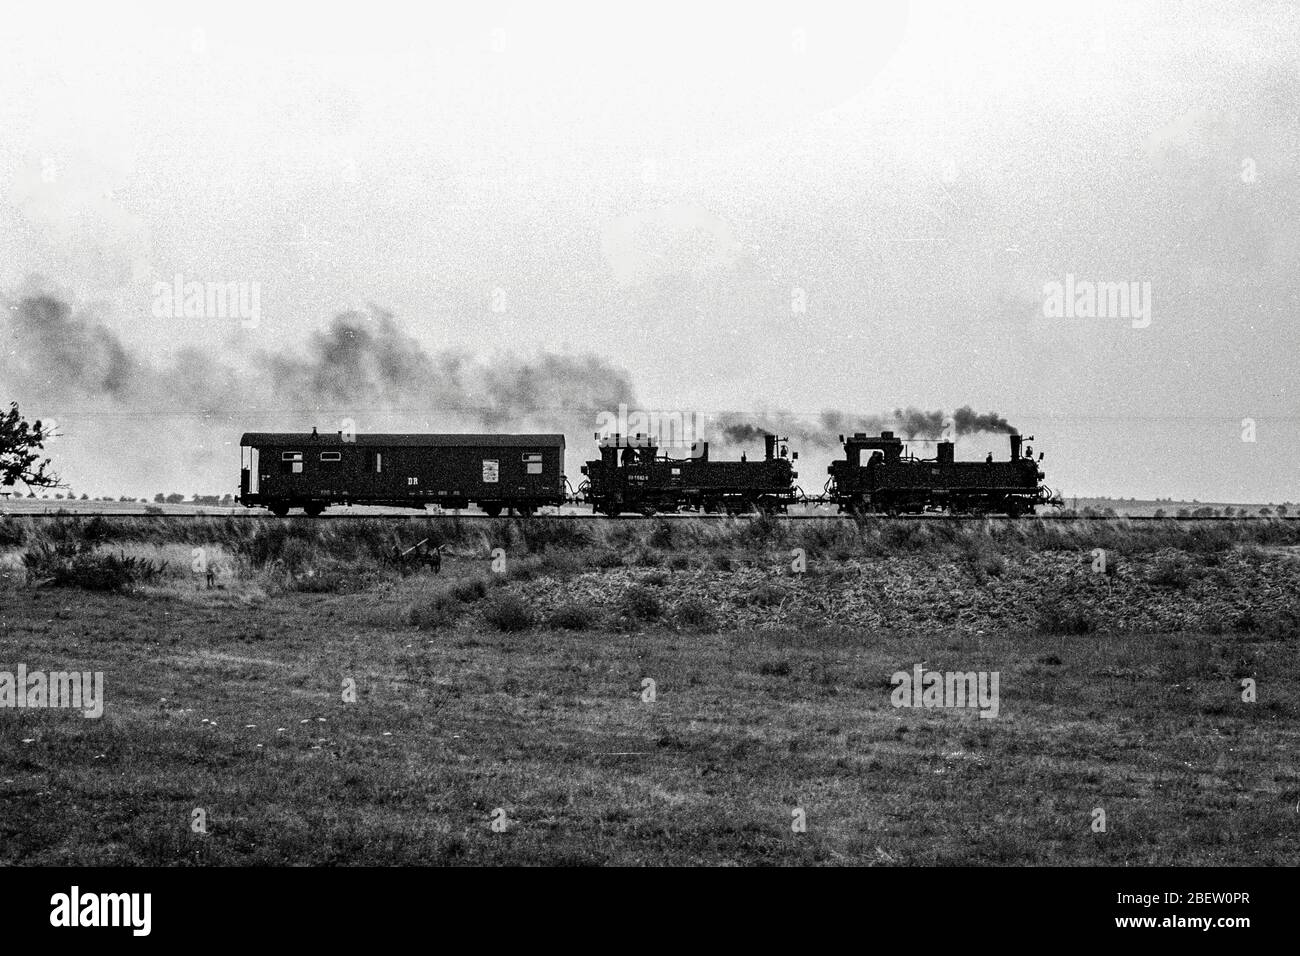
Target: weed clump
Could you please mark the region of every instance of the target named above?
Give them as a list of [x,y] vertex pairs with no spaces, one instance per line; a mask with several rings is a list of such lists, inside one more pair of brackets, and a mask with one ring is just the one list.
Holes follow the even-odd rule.
[[97,553],[84,544],[79,546],[68,542],[53,545],[43,544],[28,549],[22,556],[28,583],[57,587],[72,587],[96,591],[120,591],[155,580],[165,572],[166,564],[123,554]]
[[697,632],[709,632],[717,629],[717,618],[711,606],[702,599],[692,597],[684,600],[678,605],[673,614],[673,622],[679,630]]
[[622,602],[622,609],[625,615],[635,621],[654,621],[660,619],[663,614],[663,605],[658,595],[650,587],[643,585],[634,585],[624,594]]
[[1159,558],[1147,575],[1147,582],[1155,586],[1179,590],[1184,590],[1192,584],[1196,576],[1190,561],[1184,555],[1172,555]]
[[596,611],[587,605],[575,602],[569,602],[555,609],[549,616],[546,622],[548,627],[559,630],[583,631],[588,630],[597,624],[599,620],[599,616]]
[[1097,628],[1097,617],[1092,611],[1080,605],[1060,604],[1049,604],[1040,611],[1037,628],[1047,634],[1080,636],[1094,632]]
[[508,632],[517,632],[532,628],[536,623],[536,614],[530,605],[518,595],[506,592],[499,592],[487,601],[483,613],[484,621],[499,631]]

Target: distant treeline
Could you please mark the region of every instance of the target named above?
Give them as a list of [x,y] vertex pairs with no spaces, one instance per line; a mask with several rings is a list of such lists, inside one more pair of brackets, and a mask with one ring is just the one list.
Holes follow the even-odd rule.
[[[1286,503],[1272,507],[1263,506],[1252,512],[1251,508],[1227,506],[1221,509],[1204,506],[1193,509],[1181,508],[1171,512],[1164,509],[1156,509],[1152,515],[1157,518],[1169,517],[1190,518],[1248,517],[1254,515],[1265,517],[1277,516],[1285,518],[1291,510]],[[1080,509],[1068,509],[1061,513],[1069,516],[1076,515],[1084,517],[1118,517],[1116,510],[1110,507],[1097,508],[1093,507],[1085,507]]]
[[[230,493],[223,495],[203,495],[196,493],[188,497],[179,493],[166,494],[159,492],[152,499],[154,503],[206,505],[211,506],[234,506],[234,496]],[[70,489],[53,493],[46,493],[38,496],[35,492],[29,492],[25,497],[31,499],[38,498],[60,500],[102,501],[107,502],[115,501],[148,503],[151,499],[126,496],[90,496],[84,493],[79,496]],[[24,497],[20,493],[14,497]]]

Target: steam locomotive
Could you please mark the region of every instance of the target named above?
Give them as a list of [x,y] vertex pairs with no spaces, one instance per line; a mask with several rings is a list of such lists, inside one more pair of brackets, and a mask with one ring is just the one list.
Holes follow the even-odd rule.
[[586,463],[580,470],[587,478],[579,487],[579,496],[598,512],[614,517],[627,511],[648,516],[657,512],[692,511],[735,514],[745,512],[784,513],[796,499],[794,461],[784,443],[777,454],[778,437],[765,434],[765,458],[759,461],[711,461],[708,442],[693,443],[689,457],[675,458],[660,454],[654,440],[642,435],[615,436],[597,437],[601,458]]
[[[882,431],[878,437],[858,433],[848,437],[840,436],[846,457],[830,464],[826,498],[850,514],[883,513],[890,515],[936,511],[979,514],[1003,513],[1014,517],[1034,513],[1036,507],[1053,501],[1052,492],[1040,483],[1045,476],[1033,457],[1032,449],[1019,434],[1010,434],[1010,457],[1004,461],[993,461],[991,453],[985,461],[955,461],[952,441],[939,442],[933,460],[904,454],[904,442],[891,431]],[[865,463],[862,459],[865,452],[871,452]]]
[[956,461],[953,442],[938,442],[935,458],[921,458],[905,451],[905,442],[892,432],[840,436],[845,458],[832,462],[822,496],[809,497],[796,485],[798,452],[790,452],[787,439],[766,433],[762,460],[713,460],[707,442],[694,443],[685,457],[670,457],[648,435],[596,435],[600,457],[582,465],[583,482],[572,497],[563,473],[565,440],[560,434],[477,435],[427,434],[320,435],[312,433],[246,433],[241,440],[242,465],[239,503],[247,507],[262,506],[281,516],[296,507],[315,517],[332,504],[371,504],[422,509],[433,503],[452,510],[476,505],[489,516],[537,513],[538,508],[579,501],[608,516],[675,512],[784,514],[795,503],[834,504],[841,513],[898,515],[928,512],[1022,515],[1054,500],[1030,448],[1017,433],[1010,436],[1010,457],[1002,461]]

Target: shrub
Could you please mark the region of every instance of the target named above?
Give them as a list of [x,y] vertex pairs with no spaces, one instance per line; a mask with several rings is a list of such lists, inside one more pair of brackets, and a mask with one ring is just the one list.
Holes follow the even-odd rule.
[[724,553],[718,553],[713,556],[712,560],[715,569],[719,571],[724,571],[728,572],[732,570],[733,566],[731,555]]
[[768,676],[789,676],[792,670],[791,664],[787,661],[783,660],[768,660],[760,663],[758,670],[761,675]]
[[648,567],[660,567],[663,563],[663,558],[662,554],[654,549],[647,546],[643,546],[635,553],[634,562],[636,565]]
[[582,522],[566,520],[554,520],[547,518],[528,518],[512,522],[515,531],[528,551],[535,553],[557,549],[578,550],[590,547],[592,543],[592,536],[590,531]]
[[678,629],[687,631],[706,632],[716,630],[717,626],[717,620],[712,608],[709,604],[702,599],[691,597],[683,600],[676,608],[673,617],[674,623]]
[[25,539],[25,533],[21,524],[11,518],[0,519],[0,547],[10,547],[22,545]]
[[691,566],[691,560],[686,554],[674,554],[669,560],[669,567],[673,570],[688,570]]
[[555,609],[548,617],[547,624],[550,628],[578,631],[588,630],[597,623],[599,616],[597,612],[588,605],[575,602],[569,602]]
[[536,624],[536,615],[530,605],[519,596],[508,592],[499,592],[486,602],[483,614],[485,622],[498,630],[505,632],[516,632],[528,629]]
[[466,603],[473,603],[486,597],[488,590],[488,582],[482,578],[470,578],[456,583],[450,587],[448,594],[452,598],[459,602]]
[[303,575],[294,579],[290,585],[291,590],[304,593],[339,593],[348,590],[348,580],[346,576],[337,571],[331,570]]
[[591,559],[591,565],[596,568],[601,569],[609,569],[622,567],[624,563],[622,555],[616,551],[612,550],[603,550],[596,553]]
[[785,588],[770,582],[764,582],[750,592],[746,600],[748,604],[757,606],[768,607],[779,605],[789,595]]
[[80,529],[82,539],[87,542],[99,542],[109,537],[111,530],[107,521],[98,515],[93,517]]
[[634,620],[648,621],[657,620],[662,616],[663,608],[659,597],[652,589],[643,585],[634,585],[628,589],[623,596],[622,607],[625,615]]
[[1180,590],[1185,589],[1193,582],[1194,577],[1190,562],[1182,555],[1161,557],[1147,574],[1147,582],[1155,586],[1172,588]]
[[413,605],[408,613],[408,622],[422,630],[436,630],[452,626],[464,614],[465,604],[445,593],[439,593],[426,600]]
[[1097,623],[1095,614],[1087,608],[1080,605],[1060,604],[1052,603],[1044,607],[1040,612],[1038,622],[1039,629],[1048,634],[1059,635],[1083,635],[1096,631]]
[[166,568],[166,562],[155,563],[150,560],[118,554],[97,554],[84,547],[65,543],[54,546],[42,545],[26,550],[23,557],[28,582],[58,587],[76,587],[88,590],[107,591],[125,590],[136,584],[147,583],[160,576]]
[[320,537],[312,524],[305,523],[277,521],[273,523],[259,523],[250,539],[242,544],[242,551],[254,566],[263,566],[280,560],[288,570],[295,570],[306,564],[314,557]]
[[1234,623],[1234,629],[1241,632],[1257,634],[1268,640],[1287,640],[1300,635],[1300,608],[1293,605],[1258,613],[1250,609],[1240,614]]

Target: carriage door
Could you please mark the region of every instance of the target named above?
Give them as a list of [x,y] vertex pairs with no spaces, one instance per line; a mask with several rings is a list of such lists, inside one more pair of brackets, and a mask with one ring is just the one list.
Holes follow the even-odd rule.
[[260,482],[259,470],[260,472],[259,452],[257,448],[251,448],[250,451],[248,473],[248,493],[254,495],[258,493]]

